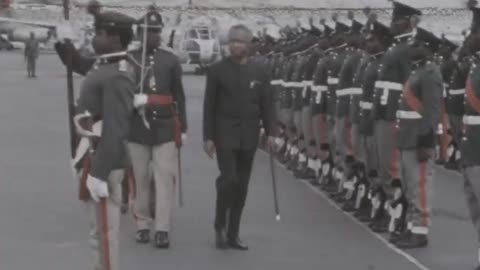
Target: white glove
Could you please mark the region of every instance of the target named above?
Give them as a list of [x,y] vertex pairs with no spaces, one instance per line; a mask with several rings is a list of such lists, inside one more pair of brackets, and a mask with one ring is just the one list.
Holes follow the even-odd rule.
[[100,180],[90,175],[89,174],[87,180],[86,184],[92,198],[95,202],[99,202],[100,198],[105,198],[109,196],[108,186],[106,182]]
[[182,133],[181,136],[182,143],[185,143],[187,139],[188,138],[186,133]]
[[61,42],[68,39],[73,40],[75,39],[75,32],[71,26],[71,25],[67,23],[63,23],[65,24],[57,25],[56,29],[57,33],[57,37],[58,41],[62,41]]
[[137,108],[141,107],[147,104],[148,98],[149,97],[145,94],[136,94],[134,97],[134,107]]

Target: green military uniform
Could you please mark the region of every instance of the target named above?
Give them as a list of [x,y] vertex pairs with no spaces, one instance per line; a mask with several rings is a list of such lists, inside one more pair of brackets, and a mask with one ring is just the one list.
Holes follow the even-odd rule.
[[[178,178],[178,159],[177,148],[181,146],[181,134],[185,134],[187,129],[185,97],[182,81],[182,69],[178,57],[169,51],[160,48],[156,48],[146,53],[145,74],[143,79],[141,72],[142,51],[140,50],[131,53],[132,58],[137,62],[136,71],[136,84],[143,84],[143,94],[140,87],[136,90],[136,95],[141,95],[146,98],[146,103],[137,108],[131,122],[131,127],[129,135],[129,150],[132,160],[133,171],[135,178],[135,198],[133,211],[136,218],[137,231],[137,242],[148,242],[150,227],[152,223],[155,231],[155,240],[157,247],[169,247],[168,233],[171,229],[171,214],[174,204],[176,189],[176,182]],[[155,31],[161,27],[160,15],[153,11],[146,14],[148,28],[143,25],[145,18],[139,20],[141,28]],[[153,176],[155,187],[155,217],[152,221],[149,204],[151,191],[150,164],[153,170]]]
[[279,116],[279,121],[282,122],[283,120],[281,113],[282,103],[285,93],[282,88],[282,79],[283,65],[284,59],[282,53],[276,53],[273,58],[272,63],[272,79],[271,83],[272,87],[275,110],[276,115]]
[[39,42],[35,39],[36,38],[32,35],[30,39],[26,41],[25,45],[24,54],[25,59],[27,63],[27,73],[28,77],[36,77],[36,62],[39,56]]
[[309,142],[313,140],[315,141],[317,146],[319,146],[320,142],[318,134],[318,127],[316,119],[316,115],[320,115],[314,110],[316,97],[317,93],[314,88],[314,82],[315,72],[316,66],[322,54],[315,48],[309,55],[306,64],[304,81],[305,93],[303,101],[303,110],[302,114],[303,124],[303,130],[306,138]]
[[[133,111],[133,93],[135,88],[133,66],[128,60],[126,51],[113,54],[100,56],[95,69],[91,70],[86,76],[81,88],[76,110],[78,114],[89,113],[94,123],[93,128],[95,133],[100,137],[96,143],[95,151],[90,158],[90,167],[88,175],[108,183],[109,195],[105,202],[97,203],[89,199],[86,203],[90,219],[90,241],[95,257],[95,270],[120,270],[119,251],[119,239],[121,192],[121,183],[125,170],[128,166],[128,153],[126,145],[131,118]],[[130,28],[134,21],[130,18],[121,14],[112,12],[106,12],[99,17],[96,23],[97,28],[109,27]],[[77,155],[81,154],[77,150]]]
[[327,115],[327,95],[328,87],[327,83],[328,79],[328,70],[333,59],[334,54],[332,49],[329,49],[321,53],[314,72],[313,81],[311,102],[312,106],[313,133],[318,146],[329,142],[329,133],[332,131],[328,131],[326,113]]
[[444,66],[444,70],[448,68],[450,72],[445,71],[441,73],[445,74],[444,79],[448,79],[446,86],[446,100],[445,98],[446,111],[448,114],[451,133],[456,149],[452,149],[455,153],[447,153],[448,156],[455,155],[453,159],[457,160],[456,157],[460,158],[456,153],[460,153],[458,149],[461,143],[463,120],[462,118],[464,113],[464,104],[465,86],[470,66],[468,58],[464,58],[457,61],[450,61],[448,65],[451,67]]
[[[474,228],[477,235],[477,244],[480,244],[480,188],[478,178],[480,174],[480,152],[477,150],[480,149],[480,59],[479,52],[472,50],[473,56],[473,61],[466,84],[465,100],[463,122],[464,127],[463,132],[463,136],[461,142],[461,147],[463,171],[465,181],[464,188],[466,196],[467,205]],[[480,9],[474,7],[472,10],[474,14],[473,19],[471,33],[478,37],[480,28]],[[478,263],[480,264],[480,248],[478,254]],[[480,269],[479,265],[476,269]]]
[[291,76],[290,86],[293,92],[293,102],[292,106],[293,114],[293,119],[294,127],[296,128],[298,136],[303,135],[302,118],[303,101],[303,97],[302,93],[304,88],[303,79],[303,73],[304,68],[305,58],[299,50],[293,54],[295,54],[295,60],[292,77]]
[[[293,119],[293,95],[294,93],[291,87],[290,83],[294,67],[294,58],[289,55],[284,58],[284,67],[282,71],[282,87],[281,91],[283,96],[281,105],[280,116],[284,123],[287,127],[287,131],[290,137],[294,135],[289,133],[290,128],[294,126]],[[284,53],[288,53],[288,51],[284,51]]]
[[361,101],[363,97],[364,90],[363,88],[364,82],[365,72],[368,66],[371,61],[371,56],[365,53],[363,53],[359,64],[355,72],[355,75],[353,81],[353,91],[357,91],[357,93],[351,95],[350,99],[349,118],[352,124],[351,133],[352,152],[356,159],[361,162],[365,164],[367,171],[374,169],[376,167],[374,159],[366,150],[368,149],[367,138],[362,137],[360,128],[361,112],[362,112]]
[[[399,175],[399,154],[396,148],[397,132],[397,122],[396,114],[404,84],[410,75],[411,69],[408,41],[415,34],[415,30],[413,32],[401,34],[395,37],[393,46],[391,46],[382,58],[379,68],[377,81],[375,83],[375,90],[373,102],[373,116],[375,120],[375,127],[374,131],[376,143],[376,148],[378,151],[378,176],[382,187],[379,191],[380,198],[378,211],[374,214],[375,217],[371,225],[372,230],[379,232],[386,231],[388,218],[383,213],[382,209],[387,196],[389,197],[393,196],[391,187],[393,179],[398,179]],[[414,15],[421,15],[421,12],[413,8],[394,1],[394,6],[392,20],[392,24],[402,19],[410,20],[410,17]],[[382,196],[384,191],[386,196]]]
[[[431,199],[433,184],[433,160],[431,156],[428,160],[420,159],[418,152],[423,149],[430,149],[433,153],[434,143],[434,136],[441,119],[441,102],[443,91],[443,81],[440,69],[437,65],[429,61],[421,60],[415,67],[405,85],[397,116],[399,129],[398,128],[397,146],[400,152],[401,177],[404,188],[405,196],[409,204],[406,219],[408,223],[408,228],[412,234],[399,239],[397,245],[404,248],[415,247],[414,243],[420,246],[426,245],[426,237],[429,231],[430,223]],[[415,39],[427,43],[430,50],[434,53],[438,48],[440,40],[430,33],[420,33]]]
[[353,149],[351,133],[352,128],[350,114],[351,97],[361,95],[361,88],[355,87],[354,86],[355,73],[362,57],[362,51],[353,48],[349,48],[346,53],[347,55],[339,73],[339,81],[338,88],[336,91],[337,100],[336,109],[336,129],[335,133],[336,139],[336,147],[337,153],[339,153],[342,160],[348,155],[353,155]]

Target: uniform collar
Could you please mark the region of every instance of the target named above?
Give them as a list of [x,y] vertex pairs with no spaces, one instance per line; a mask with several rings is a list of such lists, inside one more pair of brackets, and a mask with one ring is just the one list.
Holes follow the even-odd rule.
[[405,33],[395,36],[394,39],[399,41],[403,41],[408,39],[411,38],[415,37],[417,33],[417,30],[415,29],[410,32]]
[[97,61],[98,64],[107,64],[117,62],[121,60],[127,59],[128,55],[127,51],[122,51],[120,52],[105,54],[98,56]]
[[413,67],[417,68],[424,67],[432,64],[433,62],[431,60],[421,59],[423,60],[418,60],[411,63],[415,66]]
[[376,53],[372,55],[372,58],[377,59],[381,57],[385,54],[385,51],[381,51],[381,52]]

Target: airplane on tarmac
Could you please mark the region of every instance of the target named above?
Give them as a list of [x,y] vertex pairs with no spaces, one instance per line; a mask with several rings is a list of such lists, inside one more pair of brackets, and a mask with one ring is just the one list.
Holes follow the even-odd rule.
[[182,64],[193,65],[197,65],[196,72],[202,74],[207,66],[221,59],[222,55],[220,49],[220,42],[218,37],[218,33],[208,17],[200,17],[189,22],[185,25],[178,25],[174,27],[166,27],[162,32],[162,39],[167,40],[173,52],[179,57]]

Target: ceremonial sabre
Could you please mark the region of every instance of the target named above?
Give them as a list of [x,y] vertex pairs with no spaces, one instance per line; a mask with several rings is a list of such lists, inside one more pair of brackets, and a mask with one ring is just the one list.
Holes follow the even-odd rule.
[[[147,37],[148,18],[149,17],[145,16],[143,28],[142,46],[141,75],[140,90],[140,94],[144,94],[144,84],[145,76],[146,70],[145,72],[146,59],[147,47],[146,49]],[[140,110],[140,114],[144,123],[145,126],[150,130],[150,126],[145,116],[145,108],[141,108]]]
[[277,221],[280,221],[280,215],[278,199],[276,182],[276,178],[274,166],[273,150],[272,147],[269,147],[270,168],[272,177],[272,186],[273,190],[274,202],[276,218]]
[[183,205],[183,192],[182,185],[181,162],[181,151],[180,147],[177,148],[178,154],[178,180],[179,198],[179,205],[182,209]]

